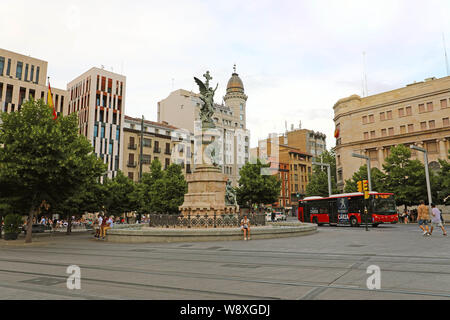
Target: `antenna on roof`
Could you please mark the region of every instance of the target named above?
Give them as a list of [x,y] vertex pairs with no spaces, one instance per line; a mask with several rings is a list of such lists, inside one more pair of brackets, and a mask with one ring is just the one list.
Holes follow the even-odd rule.
[[446,47],[445,38],[444,31],[442,34],[444,50],[444,54],[446,67],[447,76],[449,76],[450,75],[448,61]]
[[369,96],[368,95],[367,79],[366,68],[366,60],[365,58],[366,54],[364,50],[362,54],[363,56],[363,94],[362,92],[363,97]]

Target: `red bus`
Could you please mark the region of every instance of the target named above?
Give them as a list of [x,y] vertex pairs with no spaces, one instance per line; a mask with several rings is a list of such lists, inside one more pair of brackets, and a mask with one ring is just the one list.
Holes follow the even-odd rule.
[[[357,191],[357,193],[338,194],[327,197],[321,197],[317,196],[305,198],[299,201],[298,214],[298,219],[303,222],[311,222],[320,225],[326,224],[333,225],[349,225],[353,227],[366,223],[366,218],[364,215],[364,194]],[[393,193],[386,193],[370,192],[369,198],[366,201],[368,212],[367,223],[375,227],[384,223],[398,223],[398,216],[395,201]]]

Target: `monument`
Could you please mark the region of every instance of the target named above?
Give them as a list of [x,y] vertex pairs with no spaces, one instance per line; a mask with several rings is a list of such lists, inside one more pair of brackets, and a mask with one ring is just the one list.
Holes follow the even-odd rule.
[[222,172],[220,165],[221,153],[220,143],[221,139],[221,132],[216,127],[212,117],[214,113],[214,94],[218,87],[218,83],[214,89],[208,85],[212,78],[208,70],[203,76],[206,80],[205,83],[195,77],[193,78],[199,87],[200,93],[200,98],[203,103],[200,110],[200,121],[196,121],[195,140],[196,148],[195,169],[193,173],[187,175],[188,192],[184,197],[184,204],[178,208],[183,215],[200,216],[210,215],[233,214],[238,213],[239,209],[236,200],[235,192],[227,178]]

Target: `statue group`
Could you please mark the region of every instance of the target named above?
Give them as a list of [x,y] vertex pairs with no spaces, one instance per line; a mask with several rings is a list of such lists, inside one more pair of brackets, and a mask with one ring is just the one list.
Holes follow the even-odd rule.
[[209,86],[209,81],[213,79],[210,75],[209,70],[203,75],[207,81],[204,83],[199,79],[195,77],[193,78],[199,87],[200,94],[200,98],[203,102],[203,106],[201,107],[200,114],[200,118],[202,122],[202,128],[205,129],[212,128],[216,128],[212,117],[214,113],[214,95],[218,87],[218,83],[215,89]]

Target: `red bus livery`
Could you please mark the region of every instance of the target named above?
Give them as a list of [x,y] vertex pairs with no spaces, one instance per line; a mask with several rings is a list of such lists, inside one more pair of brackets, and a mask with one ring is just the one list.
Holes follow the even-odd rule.
[[[354,227],[366,223],[366,218],[364,214],[364,194],[357,191],[357,193],[338,194],[327,197],[319,197],[317,196],[305,198],[299,201],[298,214],[298,219],[303,222],[311,222],[320,225],[324,224],[335,225],[350,225]],[[398,223],[398,217],[393,193],[386,193],[370,192],[370,196],[366,201],[368,211],[367,222],[374,227],[384,223]]]

